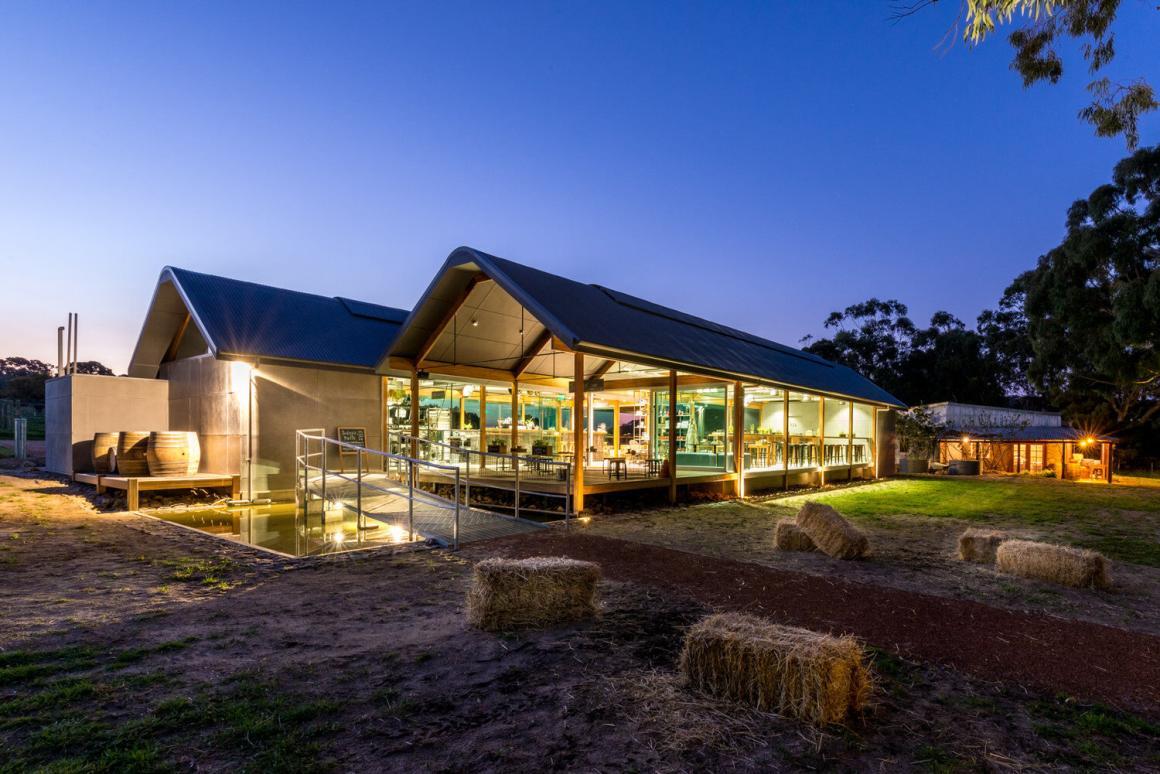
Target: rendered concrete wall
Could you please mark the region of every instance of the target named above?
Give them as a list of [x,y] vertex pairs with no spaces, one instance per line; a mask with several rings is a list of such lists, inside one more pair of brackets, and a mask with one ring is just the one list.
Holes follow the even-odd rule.
[[[202,446],[202,472],[240,474],[246,496],[288,499],[293,496],[295,468],[295,429],[323,428],[333,438],[336,426],[366,427],[368,447],[381,448],[380,380],[378,376],[304,367],[258,365],[255,369],[245,363],[217,360],[207,355],[172,362],[162,366],[162,375],[169,383],[169,417],[171,429],[197,431]],[[248,461],[252,442],[252,466]],[[248,489],[252,478],[253,492]]]
[[[254,466],[254,488],[257,495],[283,499],[293,495],[295,468],[295,429],[321,428],[331,437],[335,436],[337,426],[366,428],[367,447],[381,449],[381,391],[380,376],[320,369],[262,365],[254,373],[257,439]],[[339,460],[330,463],[337,467]]]
[[168,385],[165,381],[122,377],[75,374],[49,380],[46,385],[46,469],[64,475],[92,470],[91,457],[93,435],[98,432],[157,430],[169,430]]

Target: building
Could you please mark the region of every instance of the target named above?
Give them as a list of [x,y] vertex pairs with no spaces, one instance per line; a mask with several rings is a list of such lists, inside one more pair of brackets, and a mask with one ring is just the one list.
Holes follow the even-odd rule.
[[1052,471],[1058,478],[1111,480],[1114,438],[1066,426],[1059,413],[944,402],[915,407],[930,412],[933,422],[942,428],[938,446],[938,461],[947,464],[957,460],[979,460],[981,472],[1006,473],[1038,473]]
[[[673,500],[682,486],[715,486],[733,491],[891,474],[894,462],[892,409],[904,407],[897,399],[852,370],[795,349],[600,286],[583,284],[465,247],[453,251],[412,311],[294,292],[172,268],[163,270],[131,362],[129,379],[163,383],[169,429],[200,432],[205,472],[241,472],[250,496],[286,496],[294,487],[294,430],[360,428],[371,447],[467,465],[475,454],[485,464],[477,476],[506,476],[502,455],[570,463],[568,477],[530,475],[524,486],[571,490],[578,511],[585,495],[649,488],[665,489]],[[74,427],[73,445],[108,427]]]

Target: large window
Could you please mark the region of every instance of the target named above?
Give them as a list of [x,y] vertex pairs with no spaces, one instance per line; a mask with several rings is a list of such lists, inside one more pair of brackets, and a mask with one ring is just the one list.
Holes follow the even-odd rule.
[[838,399],[825,398],[825,424],[824,457],[823,461],[826,466],[846,466],[850,442],[850,402]]
[[[562,393],[528,390],[521,390],[518,421],[519,446],[524,449],[524,453],[540,457],[550,457],[563,456],[571,450],[571,401]],[[510,439],[510,423],[503,430]]]
[[820,400],[817,396],[791,392],[789,396],[789,419],[788,460],[790,469],[814,468],[819,465],[818,450],[820,431]]
[[873,464],[873,442],[875,431],[874,425],[875,419],[875,409],[871,406],[859,403],[854,403],[853,412],[853,443],[851,464],[856,465]]
[[[676,423],[672,431],[675,438],[678,469],[726,470],[728,449],[727,422],[728,411],[727,386],[721,384],[678,388],[676,402]],[[653,425],[656,429],[652,442],[654,455],[662,459],[666,457],[670,432],[668,410],[668,390],[655,390],[653,402]]]
[[782,389],[768,387],[746,387],[744,393],[744,437],[745,469],[750,470],[776,469],[782,467],[785,450],[785,395]]

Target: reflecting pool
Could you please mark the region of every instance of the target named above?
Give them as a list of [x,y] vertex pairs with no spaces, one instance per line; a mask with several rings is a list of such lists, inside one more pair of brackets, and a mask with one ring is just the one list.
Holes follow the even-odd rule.
[[363,529],[359,529],[355,515],[344,507],[332,506],[323,513],[316,503],[308,516],[292,502],[258,506],[220,507],[193,509],[156,509],[144,511],[157,518],[240,543],[258,547],[297,557],[335,553],[409,542],[409,534],[405,528],[366,518]]

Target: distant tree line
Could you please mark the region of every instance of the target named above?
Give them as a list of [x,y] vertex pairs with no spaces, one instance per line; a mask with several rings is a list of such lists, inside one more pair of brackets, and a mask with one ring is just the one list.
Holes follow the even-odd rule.
[[1054,407],[1073,423],[1120,435],[1150,457],[1160,456],[1160,256],[1160,146],[1141,149],[1116,165],[1111,180],[1071,206],[1066,217],[1067,232],[1061,243],[1038,258],[1035,267],[1016,276],[994,309],[984,310],[972,328],[946,311],[935,312],[927,327],[919,327],[908,316],[907,306],[896,300],[871,299],[831,314],[824,323],[831,336],[807,342],[806,350],[856,369],[909,404],[944,401]]
[[[0,399],[18,400],[23,403],[43,405],[45,396],[45,382],[55,374],[55,367],[38,360],[19,357],[0,358]],[[78,372],[84,374],[113,375],[113,371],[97,361],[87,361],[76,364]]]

